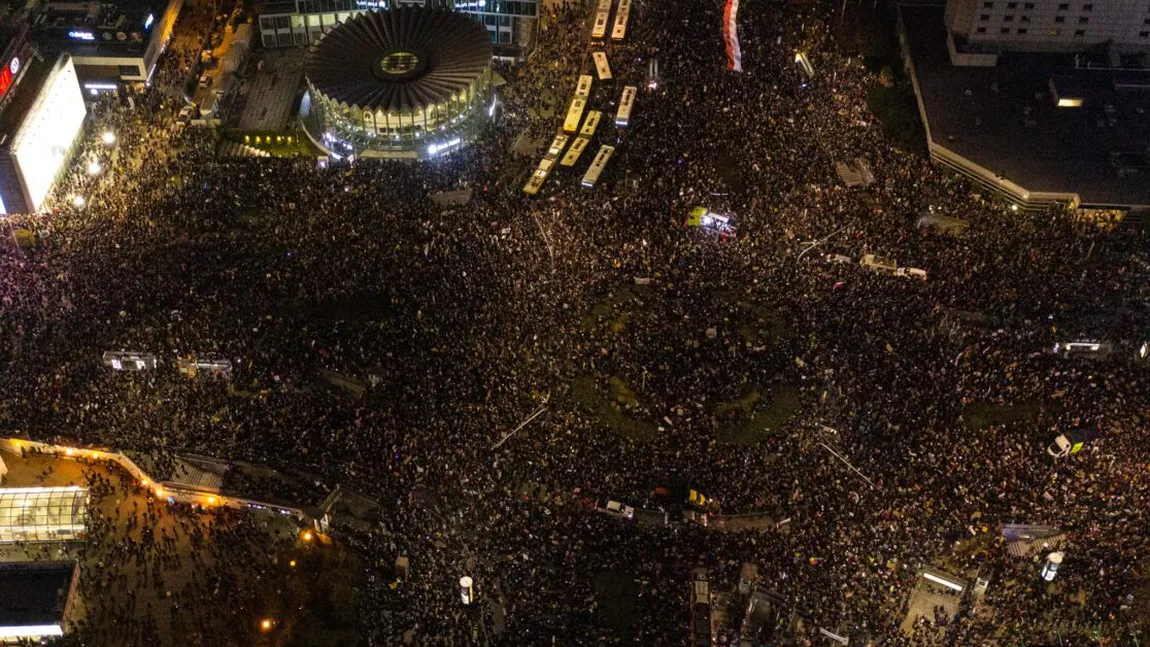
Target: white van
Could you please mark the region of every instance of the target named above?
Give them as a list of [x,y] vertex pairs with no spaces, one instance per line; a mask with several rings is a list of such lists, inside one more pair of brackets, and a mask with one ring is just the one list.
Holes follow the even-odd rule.
[[916,278],[926,282],[927,278],[927,271],[918,268],[903,267],[895,269],[895,275],[901,277]]

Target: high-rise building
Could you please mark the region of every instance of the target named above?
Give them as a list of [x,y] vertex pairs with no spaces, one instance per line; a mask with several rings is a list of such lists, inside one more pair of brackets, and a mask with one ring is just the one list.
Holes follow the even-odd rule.
[[1016,52],[1076,52],[1106,43],[1114,55],[1150,52],[1150,0],[948,0],[946,7],[946,24],[958,50],[971,50],[988,53]]

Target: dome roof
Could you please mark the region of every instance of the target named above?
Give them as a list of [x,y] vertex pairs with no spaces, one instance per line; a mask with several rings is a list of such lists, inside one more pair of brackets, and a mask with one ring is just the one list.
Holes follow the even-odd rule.
[[330,99],[361,110],[408,111],[442,102],[470,86],[490,64],[492,49],[486,29],[468,15],[447,11],[405,7],[389,11],[375,11],[358,14],[336,26],[313,47],[306,62],[305,73],[312,87]]

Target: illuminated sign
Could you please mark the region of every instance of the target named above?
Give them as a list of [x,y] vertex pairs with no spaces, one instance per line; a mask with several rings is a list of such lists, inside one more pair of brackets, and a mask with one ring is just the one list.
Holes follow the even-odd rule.
[[80,31],[75,30],[67,32],[69,37],[75,40],[94,41],[96,37],[93,32],[87,31]]
[[55,68],[46,81],[39,95],[30,107],[22,125],[13,137],[11,149],[26,187],[29,211],[37,211],[51,188],[53,181],[83,124],[86,112],[75,69],[70,58]]
[[153,24],[154,20],[154,14],[149,14],[146,18],[143,24],[143,28],[146,30]]
[[4,96],[11,86],[13,79],[13,74],[11,71],[11,66],[5,66],[0,72],[0,96]]

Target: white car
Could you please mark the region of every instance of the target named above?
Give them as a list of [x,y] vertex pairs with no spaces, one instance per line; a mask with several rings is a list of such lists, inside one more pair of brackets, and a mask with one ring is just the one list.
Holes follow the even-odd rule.
[[846,264],[853,263],[853,259],[848,256],[840,254],[829,254],[825,256],[825,261],[829,263],[842,264]]
[[179,121],[188,121],[196,117],[195,116],[196,109],[194,105],[187,105],[180,110],[179,117]]
[[900,267],[895,270],[895,275],[898,276],[912,278],[917,278],[926,282],[928,276],[926,271],[918,268],[904,267]]
[[597,510],[609,515],[628,519],[632,519],[635,512],[633,508],[617,501],[608,500],[605,505],[598,506]]

